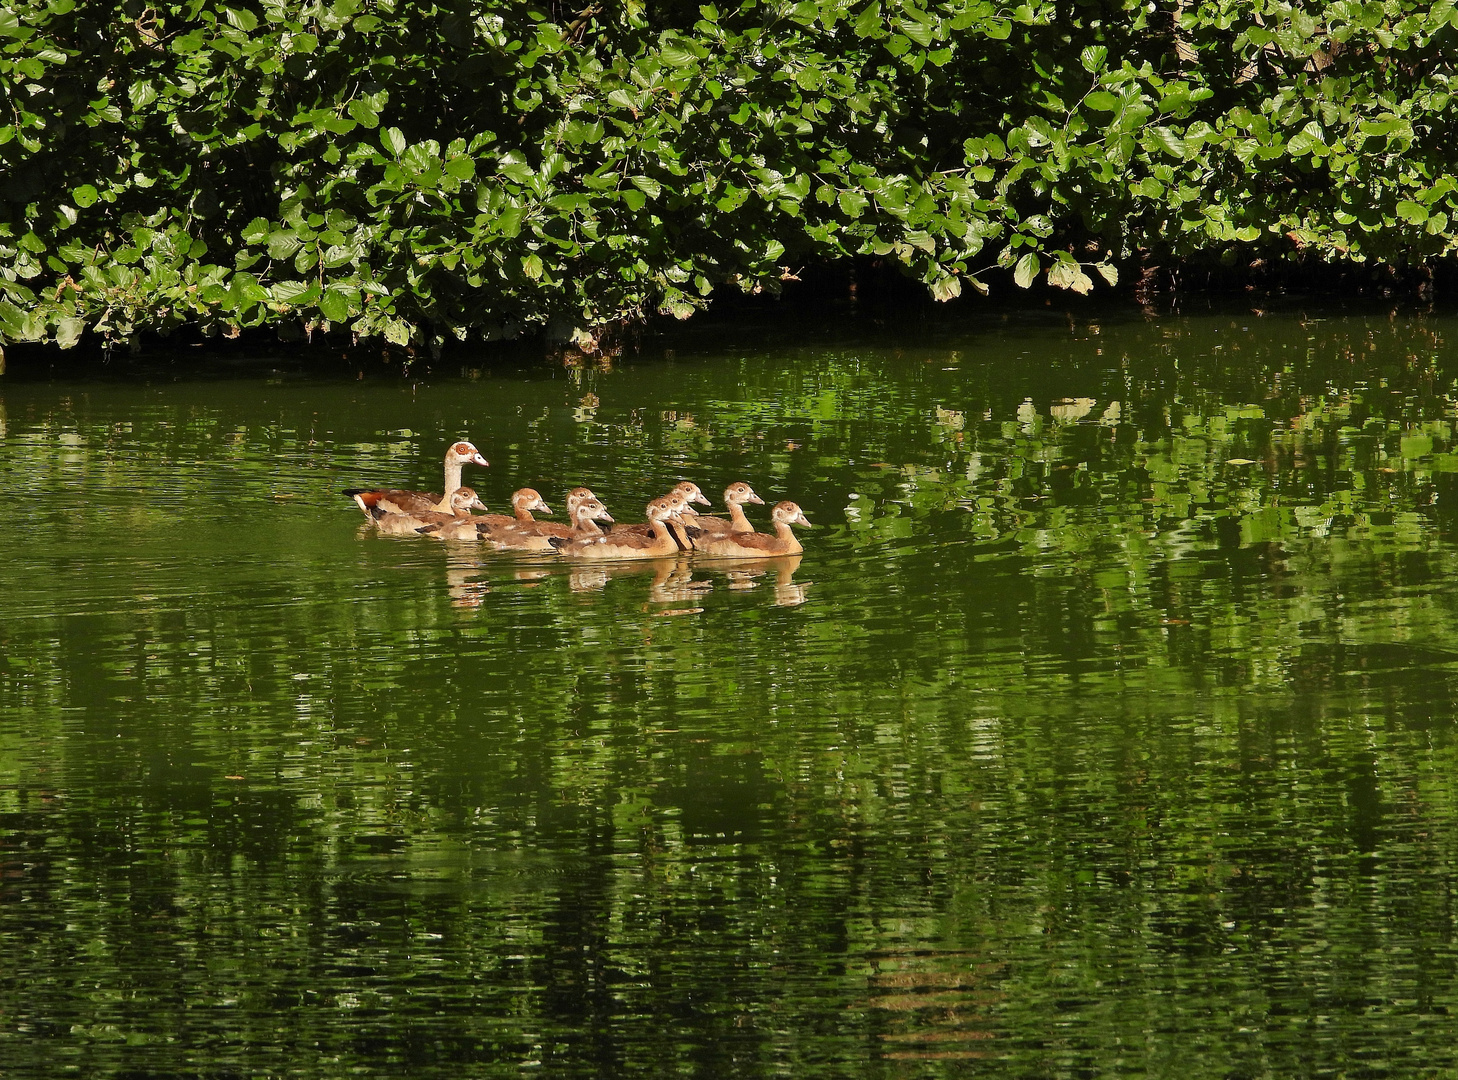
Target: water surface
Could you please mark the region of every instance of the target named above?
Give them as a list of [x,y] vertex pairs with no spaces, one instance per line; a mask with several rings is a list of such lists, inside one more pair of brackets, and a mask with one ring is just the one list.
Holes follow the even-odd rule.
[[[125,372],[10,374],[0,384],[0,485],[11,511],[0,533],[0,1068],[3,1076],[619,1076],[1444,1076],[1458,1071],[1455,888],[1458,884],[1458,641],[1455,320],[1380,313],[1322,317],[1241,313],[1181,318],[1004,317],[956,327],[782,335],[749,344],[700,330],[606,368],[503,367],[470,357],[405,378],[379,371],[309,374],[308,354],[206,371],[181,361]],[[588,483],[622,520],[683,477],[713,492],[744,478],[768,500],[795,498],[815,524],[804,558],[754,567],[695,562],[588,568],[370,533],[340,488],[370,483],[438,489],[445,445],[472,437],[493,464],[466,474],[494,511],[528,483],[556,504],[569,486]]]

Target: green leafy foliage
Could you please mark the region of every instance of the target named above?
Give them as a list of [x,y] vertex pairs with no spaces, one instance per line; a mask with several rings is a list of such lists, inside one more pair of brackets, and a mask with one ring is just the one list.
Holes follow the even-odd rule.
[[412,5],[354,0],[122,3],[21,0],[0,14],[0,82],[8,104],[0,137],[0,340],[76,342],[86,330],[114,340],[189,324],[224,334],[266,324],[294,334],[330,328],[401,344],[598,328],[662,311],[686,318],[720,285],[775,291],[799,264],[865,255],[892,262],[946,300],[996,272],[1086,293],[1124,260],[1262,255],[1403,263],[1437,258],[1454,250],[1452,56],[1458,55],[1455,3],[1292,4],[1225,0],[1151,13],[1144,4],[1077,2],[1072,19],[1049,0],[814,0],[728,4],[528,5],[457,0]]

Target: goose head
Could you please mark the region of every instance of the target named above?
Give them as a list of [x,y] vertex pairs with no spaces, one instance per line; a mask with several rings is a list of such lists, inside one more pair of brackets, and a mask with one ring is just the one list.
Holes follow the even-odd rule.
[[580,502],[575,506],[573,511],[574,523],[580,527],[593,520],[612,523],[614,519],[600,501],[595,498],[588,498]]
[[699,514],[693,507],[689,505],[689,501],[684,494],[676,490],[662,497],[669,505],[671,512],[669,517],[677,517],[684,516],[695,517]]
[[485,512],[486,508],[472,488],[463,486],[452,492],[449,498],[449,504],[453,513],[458,516],[466,515],[474,508]]
[[683,495],[686,503],[704,505],[710,505],[710,501],[704,496],[698,485],[688,481],[684,481],[675,486],[671,494]]
[[763,505],[763,501],[746,482],[735,482],[726,488],[723,495],[723,499],[726,506],[737,504],[741,505],[748,503]]
[[553,513],[535,489],[527,488],[522,488],[513,493],[511,500],[513,510],[519,514],[523,511],[536,511],[546,514]]
[[462,440],[453,444],[447,451],[446,460],[448,465],[456,465],[473,464],[485,467],[490,464],[471,442]]
[[792,501],[781,501],[775,505],[771,514],[772,520],[775,524],[798,525],[808,528],[814,527],[805,517],[800,507]]

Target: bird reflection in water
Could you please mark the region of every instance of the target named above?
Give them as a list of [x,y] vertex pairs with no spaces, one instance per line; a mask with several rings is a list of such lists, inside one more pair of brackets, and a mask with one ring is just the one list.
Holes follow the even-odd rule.
[[692,580],[692,564],[686,557],[681,557],[589,565],[574,565],[569,576],[569,587],[576,592],[601,591],[612,579],[633,575],[651,575],[647,598],[649,603],[680,603],[693,600],[712,589],[712,582]]
[[453,606],[468,610],[478,609],[490,591],[489,581],[475,578],[482,568],[479,559],[468,557],[463,553],[452,551],[447,556],[446,578],[447,590]]
[[738,560],[717,560],[707,565],[708,569],[725,574],[730,591],[747,591],[758,587],[766,574],[773,572],[774,601],[775,606],[796,606],[806,602],[806,588],[810,583],[795,583],[792,578],[804,558],[800,553],[769,558]]
[[[723,574],[729,591],[746,592],[770,584],[775,606],[797,606],[806,602],[808,582],[797,582],[793,579],[804,557],[798,554],[766,558],[697,562],[688,556],[647,560],[572,564],[566,575],[570,591],[577,593],[602,592],[613,579],[648,576],[644,610],[651,605],[680,604],[673,610],[655,612],[662,615],[699,613],[698,601],[715,587],[713,581],[693,578],[695,568]],[[477,609],[491,590],[489,580],[480,577],[484,567],[479,557],[462,552],[449,555],[445,580],[452,603],[459,608]],[[527,583],[563,576],[561,563],[524,562],[510,572],[511,579]]]

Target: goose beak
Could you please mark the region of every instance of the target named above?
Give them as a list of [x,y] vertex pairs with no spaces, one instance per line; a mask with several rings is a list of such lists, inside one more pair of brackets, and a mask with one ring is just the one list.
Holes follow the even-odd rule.
[[807,528],[812,528],[817,527],[810,523],[802,511],[796,515],[793,521]]
[[596,517],[595,519],[611,523],[615,522],[615,520],[604,508]]
[[489,463],[478,451],[471,460],[474,464],[484,467],[489,467]]
[[475,509],[485,512],[487,508],[480,498],[476,497],[471,500],[468,504],[468,509]]
[[533,510],[549,515],[553,513],[549,506],[541,499],[539,498],[532,507]]
[[754,493],[752,492],[743,500],[746,502],[759,505],[764,505],[764,500]]
[[679,516],[699,516],[698,511],[686,504],[679,512]]
[[690,502],[706,506],[711,505],[710,500],[700,492],[695,495],[690,501]]

